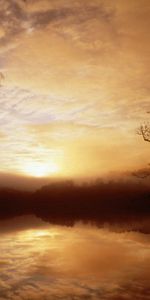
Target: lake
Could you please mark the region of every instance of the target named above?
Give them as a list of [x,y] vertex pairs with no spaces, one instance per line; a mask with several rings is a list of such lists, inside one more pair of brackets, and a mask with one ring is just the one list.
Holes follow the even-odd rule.
[[150,288],[149,284],[150,280],[150,235],[133,231],[115,230],[106,227],[100,228],[96,226],[79,222],[72,227],[49,224],[33,216],[26,216],[0,222],[0,300],[68,300],[123,300],[138,299],[143,300],[150,299]]

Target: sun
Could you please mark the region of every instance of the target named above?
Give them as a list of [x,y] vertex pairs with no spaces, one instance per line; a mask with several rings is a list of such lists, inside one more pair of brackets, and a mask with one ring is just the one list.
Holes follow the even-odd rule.
[[59,170],[59,168],[57,164],[50,162],[52,163],[45,163],[33,162],[29,164],[26,164],[23,169],[24,173],[29,176],[36,177],[47,177],[53,174],[56,174]]

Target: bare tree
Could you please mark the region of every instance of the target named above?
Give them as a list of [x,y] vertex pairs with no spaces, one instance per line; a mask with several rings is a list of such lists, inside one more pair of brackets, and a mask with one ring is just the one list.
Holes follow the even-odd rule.
[[144,140],[145,141],[150,142],[150,123],[148,122],[146,122],[140,126],[137,130],[137,134],[139,135],[143,135],[142,136]]
[[[148,122],[144,122],[137,130],[137,134],[142,136],[143,140],[147,142],[150,142],[150,123]],[[132,173],[132,175],[142,179],[146,178],[150,176],[150,167],[145,167],[147,168],[143,168]],[[150,165],[149,163],[148,165]]]
[[150,168],[146,167],[148,168],[143,168],[136,171],[132,173],[132,175],[138,178],[143,179],[144,179],[150,176]]

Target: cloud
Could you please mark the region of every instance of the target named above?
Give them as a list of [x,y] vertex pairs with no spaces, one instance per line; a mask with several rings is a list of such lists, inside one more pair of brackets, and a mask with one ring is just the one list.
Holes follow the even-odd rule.
[[[46,27],[51,24],[53,25],[60,26],[60,22],[68,23],[67,22],[69,18],[69,23],[78,23],[80,24],[96,17],[99,17],[104,20],[109,21],[111,14],[105,10],[105,9],[100,2],[98,6],[93,4],[91,7],[90,3],[78,5],[80,4],[68,5],[66,8],[65,1],[61,2],[60,1],[48,3],[46,0],[37,2],[31,1],[31,3],[20,1],[10,1],[6,0],[6,1],[1,0],[1,9],[0,13],[1,21],[1,26],[0,45],[4,46],[8,44],[13,43],[14,38],[17,38],[20,34],[29,33],[34,30],[38,30]],[[47,9],[43,10],[42,5]]]
[[1,0],[0,2],[1,10],[0,8],[1,27],[1,32],[3,32],[3,34],[1,34],[0,43],[1,46],[4,46],[11,43],[14,43],[14,38],[23,31],[23,23],[26,19],[26,15],[25,14],[19,5],[16,1],[10,1],[6,0],[6,1]]
[[[2,156],[2,170],[14,170],[11,161],[15,159],[16,169],[20,170],[20,162],[30,160],[41,159],[41,151],[47,153],[49,149],[59,147],[62,154],[62,163],[64,167],[68,157],[77,157],[74,166],[81,165],[82,173],[87,174],[87,162],[83,163],[84,152],[79,155],[80,149],[89,148],[88,153],[92,153],[90,159],[91,169],[95,164],[95,156],[99,165],[103,165],[106,171],[110,172],[108,164],[110,153],[119,153],[115,163],[109,161],[110,169],[116,171],[120,168],[124,170],[125,166],[130,169],[135,168],[142,168],[149,158],[149,149],[135,134],[136,128],[143,119],[148,117],[145,112],[149,110],[149,50],[150,46],[148,37],[149,19],[149,4],[148,0],[132,2],[110,1],[53,1],[23,1],[19,0],[7,1],[0,1],[0,13],[1,19],[0,38],[1,50],[0,66],[5,75],[4,85],[0,90],[0,116],[1,132],[8,137],[1,146]],[[78,171],[73,168],[72,176]],[[99,175],[95,169],[92,174]],[[125,161],[125,165],[120,165],[121,161]],[[78,138],[80,143],[77,150]],[[109,144],[111,149],[107,151]],[[47,156],[48,161],[51,156]]]

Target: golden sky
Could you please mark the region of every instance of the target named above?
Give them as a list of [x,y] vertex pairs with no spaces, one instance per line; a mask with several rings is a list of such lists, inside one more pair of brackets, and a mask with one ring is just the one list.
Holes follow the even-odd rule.
[[100,176],[112,172],[124,172],[145,166],[149,161],[150,145],[144,142],[136,133],[136,129],[143,120],[148,120],[149,116],[146,112],[150,109],[149,92],[150,72],[150,41],[149,37],[150,19],[150,0],[76,0],[0,0],[0,71],[6,76],[0,89],[0,172],[34,175],[40,170],[39,176],[49,176],[53,175],[77,177],[83,176]]

